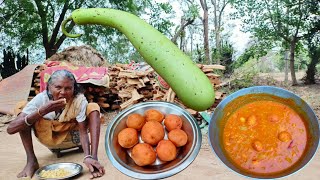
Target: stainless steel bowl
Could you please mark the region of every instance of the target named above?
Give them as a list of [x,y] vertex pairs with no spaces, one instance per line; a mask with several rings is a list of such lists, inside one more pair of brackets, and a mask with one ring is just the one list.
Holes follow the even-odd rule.
[[59,178],[53,178],[56,179],[67,179],[75,176],[81,173],[83,168],[80,164],[74,163],[64,162],[66,163],[58,163],[47,165],[43,167],[38,169],[35,174],[38,179],[54,179],[52,178],[45,178],[40,176],[41,171],[44,170],[52,170],[60,168],[62,168],[70,172],[71,172],[71,174],[67,176]]
[[[264,179],[272,179],[287,176],[296,172],[305,166],[313,157],[317,150],[319,143],[319,125],[318,120],[315,114],[308,104],[303,100],[295,94],[284,89],[270,86],[257,86],[253,87],[242,89],[228,96],[219,104],[215,110],[210,122],[208,131],[209,141],[213,150],[217,156],[227,167],[236,172],[240,174],[248,177]],[[261,97],[266,98],[270,96],[274,101],[283,101],[292,108],[298,112],[303,116],[308,128],[311,138],[307,140],[309,140],[309,145],[306,150],[306,151],[299,161],[293,167],[281,172],[273,174],[262,175],[250,173],[242,170],[235,166],[227,156],[224,150],[221,136],[222,136],[223,131],[226,119],[227,113],[231,109],[227,110],[230,107],[240,107],[246,103],[251,102],[255,100],[259,100]],[[241,98],[241,101],[236,99]]]
[[[166,102],[144,102],[132,106],[124,110],[117,115],[109,125],[106,132],[105,140],[105,144],[106,152],[110,160],[115,167],[121,172],[131,177],[141,179],[159,179],[168,177],[180,172],[193,162],[192,161],[196,158],[201,146],[201,142],[202,138],[200,129],[195,119],[186,110],[175,104]],[[126,149],[121,147],[118,142],[118,134],[122,129],[126,128],[126,120],[128,116],[133,113],[140,113],[142,116],[147,109],[156,109],[165,114],[175,114],[181,117],[183,121],[183,125],[182,129],[187,133],[188,137],[188,141],[186,145],[178,149],[178,154],[176,159],[170,162],[161,162],[158,158],[154,164],[142,167],[136,165],[130,156],[130,149]],[[167,139],[166,135],[164,139]],[[142,141],[140,137],[140,142]]]

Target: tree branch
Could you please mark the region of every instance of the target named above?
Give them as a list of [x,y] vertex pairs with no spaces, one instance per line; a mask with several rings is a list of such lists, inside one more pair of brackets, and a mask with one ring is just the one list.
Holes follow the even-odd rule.
[[222,6],[220,13],[219,11],[219,17],[218,15],[219,19],[219,24],[218,22],[219,25],[217,26],[221,27],[221,17],[225,8],[229,3],[229,1],[226,2],[224,1],[225,4],[223,4],[223,8]]
[[299,19],[295,34],[294,35],[295,39],[297,37],[300,27],[303,14],[301,11],[301,2],[300,4],[301,0],[299,0],[299,11],[300,15],[299,13]]
[[274,29],[276,34],[277,34],[281,37],[286,41],[290,42],[290,39],[282,34],[283,33],[279,33],[280,29],[278,29],[275,27],[275,23],[273,19],[272,14],[270,10],[269,5],[267,1],[268,0],[264,0],[265,4],[267,5],[267,9],[270,17],[271,24]]
[[5,15],[3,18],[7,21],[9,21],[11,17],[15,15],[20,9],[18,9],[20,8],[16,9],[10,14]]
[[54,22],[55,18],[55,12],[54,7],[51,2],[52,1],[48,1],[48,8],[50,5],[51,9],[52,13],[53,12],[52,18],[52,22]]
[[[55,48],[58,49],[66,38],[66,37],[63,33],[63,36],[62,34],[54,45]],[[72,21],[68,27],[66,28],[67,32],[70,32],[73,28],[75,25],[76,24]],[[78,5],[76,3],[75,5],[75,9],[77,9],[81,7],[84,1],[85,0],[81,0]],[[78,2],[76,1],[73,2],[66,6],[69,7],[66,9],[69,9],[72,4]],[[58,31],[60,26],[60,24],[58,27]],[[65,5],[67,4],[66,2]],[[61,22],[60,23],[61,25]]]
[[42,4],[41,5],[41,0],[35,0],[36,5],[38,9],[38,13],[40,17],[41,21],[41,26],[42,24],[41,30],[43,42],[43,44],[45,47],[48,43],[48,29],[47,24],[46,11],[45,13],[44,8]]
[[53,46],[56,40],[61,24],[64,19],[66,12],[68,9],[68,4],[69,6],[68,2],[70,1],[66,0],[61,13],[58,20],[52,33],[52,35],[49,43],[52,47]]
[[200,0],[200,3],[203,10],[208,10],[208,9],[207,5],[206,0]]
[[181,33],[186,27],[187,26],[193,23],[195,19],[195,18],[191,19],[188,19],[186,23],[184,24],[182,24],[182,25],[177,32],[176,32],[174,36],[171,40],[172,42],[176,43],[177,39]]
[[[64,34],[60,36],[60,37],[55,44],[54,47],[58,49],[66,38],[66,37]],[[67,32],[70,32],[75,25],[76,24],[72,21],[70,25],[66,28]]]

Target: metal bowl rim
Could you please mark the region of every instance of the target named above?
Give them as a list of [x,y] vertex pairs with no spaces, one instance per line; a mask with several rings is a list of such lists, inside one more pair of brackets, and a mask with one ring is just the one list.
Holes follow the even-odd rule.
[[[161,101],[150,101],[148,102],[144,102],[136,104],[120,112],[113,120],[108,126],[106,133],[105,140],[106,140],[105,145],[106,152],[109,159],[112,163],[119,171],[128,176],[139,179],[160,179],[169,177],[181,171],[190,165],[194,160],[199,152],[201,147],[202,135],[199,127],[192,115],[191,116],[188,112],[178,105],[174,103]],[[128,112],[141,107],[147,106],[167,105],[172,106],[182,112],[185,117],[189,120],[191,119],[193,121],[189,121],[196,133],[193,143],[193,147],[191,153],[188,153],[188,156],[184,157],[181,161],[181,163],[178,163],[176,167],[164,172],[153,173],[149,173],[145,174],[133,171],[127,168],[121,164],[114,158],[112,153],[110,149],[111,149],[111,145],[106,141],[110,142],[111,134],[114,132],[111,132],[112,127],[117,124],[118,119]],[[194,158],[188,158],[192,156]]]
[[[317,115],[316,117],[315,113],[308,103],[306,102],[300,97],[294,93],[288,90],[281,88],[273,86],[251,86],[253,87],[244,88],[237,91],[231,94],[221,101],[226,101],[230,100],[230,102],[234,99],[235,99],[233,96],[239,93],[244,92],[250,92],[250,90],[255,89],[262,89],[264,88],[271,89],[279,91],[283,91],[300,100],[306,104],[307,106],[311,111],[315,117],[316,120],[318,120]],[[253,179],[257,179],[258,177],[251,176],[242,174],[242,173],[236,171],[224,163],[220,156],[217,154],[211,142],[211,137],[210,135],[213,130],[209,130],[211,129],[211,125],[210,125],[213,119],[214,115],[215,114],[213,114],[210,121],[208,131],[208,138],[210,145],[211,148],[215,155],[225,167],[226,167],[237,174],[243,177]],[[319,148],[319,141],[317,141],[315,150],[308,162],[306,163],[297,170],[291,173],[277,177],[259,177],[259,179],[267,179],[284,178],[292,175],[298,172],[308,165],[311,162]],[[222,109],[221,106],[224,106],[220,102],[216,108],[217,109]],[[264,93],[269,94],[268,92],[259,92],[255,94],[260,94]],[[318,121],[316,122],[318,125],[318,129],[320,129],[320,125]],[[245,95],[250,94],[254,94],[253,92],[251,93],[243,94]],[[238,97],[242,96],[240,95],[241,96],[236,96]]]
[[37,178],[42,179],[53,179],[51,178],[44,178],[40,176],[40,172],[47,167],[55,165],[63,164],[70,165],[77,167],[79,167],[79,171],[76,172],[78,173],[74,173],[68,176],[60,178],[56,178],[54,179],[60,180],[70,178],[75,176],[81,173],[83,169],[82,165],[78,164],[79,163],[69,162],[61,162],[59,163],[54,163],[46,165],[38,169],[35,173],[35,176],[36,174]]

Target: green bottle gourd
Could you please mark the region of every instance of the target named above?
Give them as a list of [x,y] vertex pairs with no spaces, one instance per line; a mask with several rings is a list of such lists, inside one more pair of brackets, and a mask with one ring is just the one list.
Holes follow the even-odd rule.
[[101,8],[91,8],[87,9],[78,9],[72,12],[72,15],[62,23],[62,31],[66,36],[75,38],[80,36],[80,34],[71,34],[65,31],[65,26],[68,21],[74,21],[75,24],[80,25],[94,24],[112,27],[117,29],[125,35],[145,60],[171,87],[183,104],[190,108],[198,111],[202,111],[210,108],[213,104],[215,99],[214,88],[207,76],[202,72],[190,58],[186,55],[173,43],[165,36],[146,22],[135,15],[122,11],[113,9]]

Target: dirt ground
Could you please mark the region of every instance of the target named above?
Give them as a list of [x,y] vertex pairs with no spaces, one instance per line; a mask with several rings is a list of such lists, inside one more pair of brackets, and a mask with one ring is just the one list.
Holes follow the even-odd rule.
[[[203,140],[200,152],[192,164],[179,173],[166,179],[185,179],[189,180],[202,179],[245,179],[245,178],[235,173],[226,167],[214,154],[209,144],[207,134],[203,134]],[[19,135],[8,135],[5,130],[7,125],[2,123],[9,121],[11,117],[2,115],[0,118],[0,142],[0,157],[1,161],[0,166],[0,179],[8,180],[17,179],[16,174],[21,171],[25,164],[26,160],[24,151],[20,140]],[[282,81],[282,79],[277,77],[265,76],[257,82],[260,85],[273,85],[285,88],[295,93],[301,97],[311,105],[318,117],[320,116],[320,84],[314,85],[301,85],[293,87],[280,82],[278,80]],[[59,158],[36,140],[34,138],[34,143],[35,151],[41,167],[45,165],[60,162],[75,162],[84,165],[82,162],[83,154],[81,153],[71,153]],[[122,179],[133,179],[119,172],[111,163],[107,157],[104,146],[105,140],[105,133],[107,128],[107,124],[116,114],[115,112],[103,114],[107,117],[106,124],[102,126],[99,151],[99,157],[106,170],[106,175],[99,179],[113,179],[117,180]],[[310,163],[301,170],[294,174],[283,179],[302,179],[315,180],[320,178],[320,153],[318,151]],[[89,173],[85,166],[84,171],[77,179],[89,179]]]

